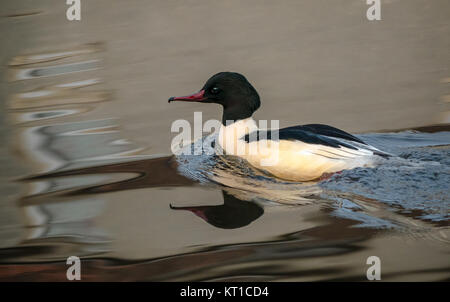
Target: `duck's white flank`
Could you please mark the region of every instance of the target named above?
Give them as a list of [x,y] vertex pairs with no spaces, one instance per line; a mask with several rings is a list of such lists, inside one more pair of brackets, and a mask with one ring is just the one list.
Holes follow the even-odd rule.
[[248,143],[242,138],[247,134],[257,131],[258,127],[255,121],[251,117],[237,122],[227,126],[222,125],[218,137],[218,143],[225,153],[231,155],[235,155],[245,159],[252,165],[257,168],[267,171],[273,175],[283,179],[297,181],[307,181],[317,179],[326,173],[332,173],[347,169],[351,169],[363,166],[373,166],[375,158],[371,150],[379,150],[374,147],[357,143],[346,141],[344,142],[357,148],[357,150],[352,149],[341,146],[340,148],[331,147],[319,144],[311,144],[296,140],[278,140],[262,139]]

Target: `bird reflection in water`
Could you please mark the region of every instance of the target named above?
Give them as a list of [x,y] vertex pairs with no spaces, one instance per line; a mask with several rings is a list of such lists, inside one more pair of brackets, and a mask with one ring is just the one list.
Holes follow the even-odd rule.
[[264,209],[259,205],[253,202],[241,200],[229,194],[222,190],[223,200],[223,205],[203,206],[191,206],[181,207],[170,205],[170,208],[174,210],[185,210],[190,211],[208,223],[218,228],[227,229],[234,229],[243,227],[248,225],[260,217],[264,214]]

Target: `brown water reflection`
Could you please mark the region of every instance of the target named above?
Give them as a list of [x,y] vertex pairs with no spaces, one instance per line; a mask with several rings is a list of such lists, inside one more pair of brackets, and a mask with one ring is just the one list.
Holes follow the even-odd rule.
[[[170,281],[217,280],[221,281],[262,280],[279,281],[366,280],[366,258],[375,254],[382,259],[382,280],[449,280],[449,185],[450,179],[448,111],[449,43],[448,1],[384,1],[382,22],[370,23],[365,20],[365,1],[288,1],[284,4],[253,1],[158,3],[136,0],[123,3],[104,0],[84,2],[83,21],[74,24],[64,19],[65,3],[44,0],[37,3],[4,1],[0,31],[5,42],[0,50],[1,68],[0,152],[0,281],[66,281],[66,257],[76,255],[82,258],[82,281]],[[171,139],[170,124],[177,118],[192,120],[193,111],[203,110],[205,120],[218,117],[216,107],[167,107],[166,97],[199,88],[203,80],[220,70],[234,70],[246,74],[260,91],[264,105],[257,118],[282,120],[279,126],[323,122],[354,132],[387,131],[363,136],[400,157],[372,170],[357,170],[317,183],[298,184],[272,180],[231,159],[176,157],[169,155]],[[215,15],[197,22],[195,15]],[[409,131],[391,133],[398,128]]]

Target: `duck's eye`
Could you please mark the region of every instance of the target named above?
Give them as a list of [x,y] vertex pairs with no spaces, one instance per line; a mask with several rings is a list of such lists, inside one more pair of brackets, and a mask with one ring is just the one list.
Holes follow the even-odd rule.
[[220,89],[216,87],[212,87],[210,90],[210,91],[212,94],[216,94],[219,93]]

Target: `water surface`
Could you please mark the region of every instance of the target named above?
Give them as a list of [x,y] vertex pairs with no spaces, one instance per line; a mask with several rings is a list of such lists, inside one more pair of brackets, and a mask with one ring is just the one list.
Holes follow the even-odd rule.
[[[381,259],[382,281],[450,280],[449,186],[450,180],[450,132],[448,121],[449,34],[447,0],[425,5],[420,1],[388,1],[382,23],[370,24],[364,20],[365,1],[335,2],[309,1],[282,6],[236,2],[203,4],[151,3],[147,1],[128,1],[124,4],[101,0],[86,2],[81,23],[71,23],[64,19],[65,5],[44,0],[31,7],[6,0],[0,31],[10,40],[1,49],[1,65],[0,156],[0,281],[66,281],[67,257],[74,255],[82,258],[82,281],[267,281],[366,280],[367,258],[375,255]],[[319,182],[296,183],[273,178],[237,159],[212,155],[175,156],[170,153],[171,123],[176,119],[192,119],[194,111],[204,111],[204,121],[219,117],[218,107],[195,104],[167,104],[167,97],[197,91],[209,75],[221,70],[235,70],[246,74],[262,95],[263,105],[256,118],[281,120],[280,126],[324,122],[358,134],[361,139],[396,156],[381,160],[376,167],[343,171]],[[213,13],[217,16],[200,24],[190,17]],[[203,138],[209,145],[213,137],[207,136]],[[198,148],[199,142],[185,148]]]

